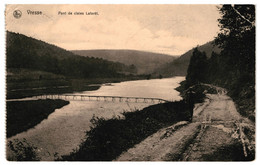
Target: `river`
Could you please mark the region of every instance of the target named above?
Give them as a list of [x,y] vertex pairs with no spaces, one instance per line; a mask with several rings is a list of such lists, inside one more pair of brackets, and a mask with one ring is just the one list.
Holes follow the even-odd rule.
[[[37,153],[42,160],[54,160],[55,153],[61,156],[69,153],[76,149],[85,137],[85,132],[90,129],[91,124],[90,119],[94,116],[108,119],[113,117],[122,116],[122,112],[140,110],[154,103],[117,102],[91,101],[70,101],[70,104],[58,109],[57,109],[44,120],[33,128],[9,138],[7,140],[20,139],[25,138],[27,141],[37,147]],[[73,93],[78,95],[80,94],[104,96],[119,96],[138,97],[159,98],[167,100],[176,101],[181,99],[178,92],[174,89],[180,85],[178,84],[186,78],[182,77],[175,77],[173,78],[129,81],[118,83],[113,83],[110,85],[104,85],[96,91],[86,91],[78,93]]]

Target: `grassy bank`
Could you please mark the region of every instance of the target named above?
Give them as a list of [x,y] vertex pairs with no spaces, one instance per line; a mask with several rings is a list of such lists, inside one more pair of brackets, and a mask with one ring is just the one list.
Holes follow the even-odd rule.
[[70,103],[68,101],[60,100],[50,100],[48,99],[46,100],[23,101],[14,101],[8,102],[6,103],[7,123],[7,137],[10,137],[17,134],[18,133],[28,130],[28,129],[33,127],[42,121],[42,120],[47,118],[49,114],[50,114],[56,110],[54,109],[60,108]]
[[179,102],[174,102],[155,105],[145,108],[140,111],[130,112],[124,113],[124,118],[114,118],[107,120],[101,118],[97,118],[93,117],[91,121],[93,125],[90,131],[86,132],[86,138],[79,147],[78,149],[73,152],[69,155],[64,156],[59,160],[84,160],[97,161],[112,160],[116,158],[123,152],[137,144],[160,129],[168,126],[178,122],[179,121],[188,120],[189,116],[188,105],[181,101]]

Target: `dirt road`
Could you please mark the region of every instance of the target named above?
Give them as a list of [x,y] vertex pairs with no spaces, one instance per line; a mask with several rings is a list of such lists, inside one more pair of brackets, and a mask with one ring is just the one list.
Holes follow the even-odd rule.
[[243,160],[249,160],[253,158],[252,153],[254,153],[255,143],[255,131],[254,124],[249,120],[240,116],[236,109],[235,105],[231,98],[226,95],[226,91],[220,87],[210,86],[217,89],[218,94],[207,94],[207,98],[203,103],[195,105],[193,121],[190,123],[184,121],[167,128],[162,129],[127,151],[121,154],[115,161],[220,161]]

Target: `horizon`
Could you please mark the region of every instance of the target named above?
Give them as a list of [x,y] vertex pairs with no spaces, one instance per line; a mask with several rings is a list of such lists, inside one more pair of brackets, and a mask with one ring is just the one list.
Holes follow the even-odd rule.
[[[49,43],[43,40],[38,39],[30,36],[28,36],[24,34],[16,32],[6,30],[6,32],[9,32],[17,34],[26,36],[27,37],[31,37],[29,38],[35,39],[39,41],[44,42],[51,45],[58,47],[67,51],[69,51],[73,53],[72,51],[103,51],[101,50],[105,51],[110,50],[110,51],[114,50],[131,51],[136,51],[150,53],[156,54],[160,54],[168,56],[179,57],[183,55],[184,54],[178,55],[173,55],[162,53],[155,52],[142,50],[132,49],[101,49],[103,48],[99,49],[70,49],[70,50],[56,45],[52,43]],[[188,51],[194,48],[196,47],[194,47],[188,50]],[[207,43],[209,42],[206,42],[205,45]],[[197,45],[200,46],[201,46],[201,45]],[[210,42],[212,41],[208,41]],[[202,46],[203,45],[204,45],[203,43]]]
[[[165,54],[173,56],[180,56],[192,48],[198,45],[202,45],[213,40],[216,36],[219,30],[217,19],[221,17],[220,16],[216,5],[173,5],[175,4],[159,5],[34,5],[22,5],[6,5],[6,30],[22,34],[57,46],[69,50],[82,50],[105,49],[120,49],[137,50]],[[13,10],[19,10],[23,13],[20,19],[13,18]],[[95,12],[99,15],[74,15],[81,11]],[[40,15],[29,13],[33,11],[42,13]],[[74,14],[68,16],[68,11]],[[61,14],[66,11],[66,14]]]
[[147,50],[148,51],[144,50],[130,49],[111,49],[113,48],[109,49],[110,48],[106,49],[101,49],[103,48],[97,49],[66,49],[62,47],[56,45],[52,43],[50,43],[46,41],[32,37],[33,36],[28,36],[24,34],[18,32],[14,32],[12,31],[6,30],[6,32],[16,33],[17,34],[24,35],[24,36],[32,38],[51,45],[58,47],[67,51],[69,51],[73,53],[72,51],[103,51],[101,50],[105,51],[108,50],[112,51],[113,50],[117,50],[115,51],[119,50],[124,51],[122,50],[129,51],[136,51],[149,53],[158,54],[169,56],[172,56],[177,58],[183,55],[189,51],[195,48],[195,47],[202,46],[205,44],[206,44],[213,41],[212,39],[212,41],[208,41],[203,44],[192,47],[182,54],[178,55],[174,55],[163,53],[158,52],[154,52]]

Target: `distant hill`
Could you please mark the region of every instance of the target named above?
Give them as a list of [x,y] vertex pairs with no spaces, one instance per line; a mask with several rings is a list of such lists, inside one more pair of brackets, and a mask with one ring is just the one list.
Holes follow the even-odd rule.
[[83,78],[112,77],[116,77],[126,73],[136,72],[136,68],[132,66],[127,66],[121,63],[117,62],[111,62],[106,60],[90,57],[84,57],[76,55],[71,52],[66,50],[39,40],[20,34],[11,32],[7,32],[6,39],[6,59],[7,69],[15,68],[18,69],[27,69],[48,72],[68,77]]
[[[185,76],[187,73],[188,66],[190,62],[190,59],[192,55],[194,48],[193,48],[182,55],[178,58],[169,63],[166,64],[159,69],[157,73],[160,74],[162,74],[164,76]],[[200,51],[204,51],[209,59],[210,56],[213,51],[216,53],[220,53],[221,49],[213,45],[213,41],[212,41],[200,46],[198,46],[198,50]]]
[[164,54],[155,53],[142,51],[132,50],[73,50],[72,52],[79,55],[84,56],[100,58],[105,59],[110,61],[119,62],[128,65],[132,65],[136,66],[138,75],[139,74],[149,74],[153,72],[163,65],[165,65],[167,62],[172,61],[178,57],[176,57]]

